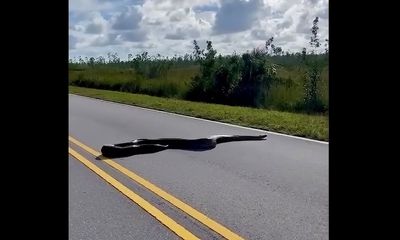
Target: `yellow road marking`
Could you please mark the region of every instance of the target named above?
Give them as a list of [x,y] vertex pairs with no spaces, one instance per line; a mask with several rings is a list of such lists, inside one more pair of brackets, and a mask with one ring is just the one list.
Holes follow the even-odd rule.
[[168,193],[150,182],[112,160],[104,158],[101,153],[89,147],[70,136],[69,135],[69,140],[91,154],[97,157],[101,156],[103,161],[126,175],[130,178],[143,186],[154,193],[172,204],[203,224],[219,234],[225,238],[231,240],[243,240],[243,238],[202,213],[193,208],[187,204]]
[[114,187],[133,201],[142,208],[153,216],[163,224],[183,239],[200,239],[177,223],[158,209],[145,200],[121,183],[107,173],[85,158],[77,152],[71,148],[69,148],[69,153],[74,157],[85,165],[90,169],[101,177]]

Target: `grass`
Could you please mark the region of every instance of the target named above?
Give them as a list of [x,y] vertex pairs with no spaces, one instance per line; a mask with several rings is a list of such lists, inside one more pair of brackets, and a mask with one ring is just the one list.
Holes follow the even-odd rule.
[[212,104],[173,99],[157,97],[139,94],[135,94],[123,92],[69,86],[69,92],[75,94],[116,102],[171,112],[196,117],[213,120],[271,131],[309,138],[319,140],[328,141],[328,115],[310,115],[306,114],[285,112],[270,110]]
[[[70,65],[69,72],[69,85],[91,88],[146,94],[153,96],[184,99],[189,89],[191,80],[195,75],[199,73],[199,65],[173,66],[165,75],[152,79],[148,79],[138,74],[128,65],[114,65],[106,66],[97,65],[93,67]],[[301,104],[304,98],[304,87],[305,69],[298,65],[281,65],[277,70],[278,81],[274,82],[268,92],[263,106],[268,109],[275,109],[280,111],[299,112],[303,111]],[[321,80],[318,84],[318,91],[319,97],[328,110],[329,103],[328,98],[328,69],[326,66],[321,75]]]
[[[274,82],[271,87],[267,94],[265,101],[264,106],[269,109],[274,109],[286,111],[302,111],[299,108],[299,103],[301,103],[304,97],[304,86],[305,82],[304,79],[306,74],[305,69],[291,68],[278,68],[277,73],[278,81]],[[329,106],[328,86],[329,88],[328,73],[328,67],[325,67],[321,74],[321,80],[317,83],[318,89],[318,96],[319,98],[325,106]]]
[[191,78],[195,76],[199,70],[199,66],[189,66],[185,67],[171,68],[166,75],[151,79],[147,79],[137,74],[134,70],[129,68],[107,67],[103,67],[75,69],[69,69],[69,84],[73,85],[101,89],[105,89],[147,94],[154,96],[182,98],[188,90]]

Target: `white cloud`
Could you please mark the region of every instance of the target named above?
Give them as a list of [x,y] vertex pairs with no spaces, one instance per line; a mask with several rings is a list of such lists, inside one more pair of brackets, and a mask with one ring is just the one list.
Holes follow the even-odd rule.
[[70,26],[70,30],[72,30],[76,31],[81,32],[85,31],[85,26],[77,24],[78,25],[75,25],[71,27]]
[[102,24],[94,23],[89,24],[86,28],[86,33],[98,34],[103,32],[104,29]]
[[69,11],[78,12],[97,11],[102,10],[109,9],[113,7],[113,2],[111,1],[91,0],[69,0]]
[[207,25],[210,27],[213,25],[214,25],[215,21],[216,12],[210,11],[205,11],[201,12],[197,12],[195,13],[196,17],[196,19],[198,19],[200,23]]
[[200,36],[200,32],[196,29],[185,29],[179,28],[173,33],[167,33],[165,37],[167,39],[178,40],[189,39],[187,38],[193,39],[197,38]]
[[165,36],[166,39],[177,40],[182,40],[186,38],[184,34],[180,33],[176,32],[178,33],[167,33]]
[[238,32],[243,31],[249,29],[252,25],[257,19],[258,15],[263,7],[264,3],[260,0],[247,0],[249,1],[242,0],[238,1],[232,0],[222,0],[221,7],[218,11],[216,15],[215,25],[214,25],[213,29],[216,34],[229,33]]
[[75,36],[71,35],[69,35],[69,49],[75,49],[75,46],[77,42],[77,38]]
[[91,41],[90,45],[93,46],[102,46],[115,45],[121,42],[117,39],[118,35],[117,34],[113,34],[109,33],[111,34],[102,34],[98,36],[92,41]]
[[138,7],[132,6],[134,7],[128,7],[124,10],[126,11],[121,12],[115,17],[113,25],[113,29],[122,30],[131,30],[135,29],[139,27],[139,24],[142,19],[142,15],[140,12]]
[[91,17],[90,22],[86,25],[85,30],[86,33],[93,34],[99,34],[103,33],[107,30],[108,26],[108,23],[99,12],[93,12],[91,15]]
[[289,28],[293,23],[293,19],[290,17],[286,18],[288,19],[283,19],[283,21],[278,24],[277,27],[277,28],[282,29]]
[[169,16],[169,20],[172,22],[179,22],[185,19],[186,15],[188,15],[191,10],[190,8],[182,8],[175,11],[170,11],[165,15]]
[[256,39],[261,40],[265,40],[269,38],[271,36],[268,36],[267,32],[265,30],[261,29],[255,29],[251,31],[252,36]]
[[138,29],[138,30],[127,31],[121,32],[118,38],[119,39],[122,41],[135,42],[141,42],[147,40],[147,33],[143,30]]
[[69,41],[70,55],[74,56],[92,53],[104,56],[107,52],[115,50],[123,59],[128,52],[135,54],[144,50],[154,54],[160,53],[165,56],[189,53],[193,51],[192,41],[196,39],[199,43],[200,47],[205,48],[205,40],[211,40],[215,49],[221,54],[241,53],[256,47],[264,46],[267,39],[273,36],[275,45],[282,47],[284,51],[290,50],[291,52],[300,51],[303,46],[309,48],[309,41],[313,19],[317,16],[320,18],[318,34],[321,40],[328,38],[328,0],[322,0],[81,0],[70,0]]

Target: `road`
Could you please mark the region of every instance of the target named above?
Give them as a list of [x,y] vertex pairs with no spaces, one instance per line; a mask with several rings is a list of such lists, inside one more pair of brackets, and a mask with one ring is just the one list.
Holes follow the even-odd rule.
[[[244,239],[328,239],[328,212],[329,208],[328,181],[328,160],[329,144],[277,134],[269,133],[266,141],[233,142],[218,145],[215,149],[201,152],[178,150],[167,150],[151,154],[139,155],[113,160],[118,164],[138,175]],[[220,134],[259,135],[262,131],[191,118],[78,96],[69,95],[69,136],[98,152],[103,144],[122,142],[138,138],[155,138],[168,137],[197,138]],[[180,239],[180,236],[151,214],[70,154],[69,161],[69,234],[71,239]],[[178,224],[201,239],[224,239],[221,234],[211,229],[140,184],[130,179],[122,173],[83,149],[70,141],[70,147],[172,219]]]

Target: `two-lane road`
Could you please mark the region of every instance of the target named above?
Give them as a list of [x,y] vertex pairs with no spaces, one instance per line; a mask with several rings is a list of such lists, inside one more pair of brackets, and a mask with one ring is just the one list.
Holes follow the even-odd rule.
[[[166,150],[161,152],[116,159],[114,161],[144,178],[245,239],[328,239],[328,144],[281,135],[268,133],[267,141],[232,142],[219,145],[214,150],[199,152],[176,150]],[[69,95],[69,132],[72,137],[98,151],[103,144],[127,141],[138,138],[155,138],[168,137],[197,138],[220,134],[257,135],[263,131],[249,129],[119,104],[73,95]],[[70,191],[70,239],[179,239],[179,237],[148,213],[70,155]],[[223,238],[142,187],[127,180],[100,160],[96,160],[87,153],[85,157],[114,176],[156,207],[187,229],[203,239]]]

